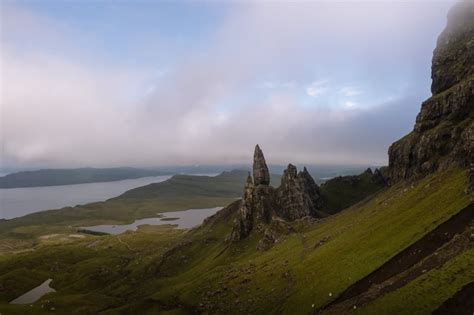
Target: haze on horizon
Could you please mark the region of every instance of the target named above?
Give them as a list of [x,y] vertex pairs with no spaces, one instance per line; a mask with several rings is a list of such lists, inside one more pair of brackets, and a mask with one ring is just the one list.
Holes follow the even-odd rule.
[[1,1],[1,167],[155,166],[162,165],[248,163],[256,142],[261,145],[269,163],[348,164],[386,165],[388,145],[411,130],[422,101],[430,95],[430,67],[437,36],[445,26],[447,13],[454,1],[304,2],[187,2],[39,1],[35,2]]

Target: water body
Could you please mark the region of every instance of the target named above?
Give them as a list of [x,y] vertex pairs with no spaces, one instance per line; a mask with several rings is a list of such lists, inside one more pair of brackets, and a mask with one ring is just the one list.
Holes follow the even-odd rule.
[[163,225],[170,224],[177,225],[177,228],[185,229],[194,227],[202,223],[204,219],[214,214],[223,207],[215,207],[217,208],[197,209],[191,209],[183,211],[168,212],[160,213],[160,217],[148,218],[137,220],[131,224],[125,225],[101,225],[82,227],[80,228],[92,231],[113,234],[119,234],[129,230],[134,231],[141,225]]
[[11,301],[10,304],[30,304],[35,302],[39,299],[44,295],[51,292],[57,292],[52,288],[48,285],[51,283],[52,279],[48,279],[40,285],[29,291],[17,298]]
[[110,182],[90,183],[58,186],[36,187],[20,188],[0,189],[0,218],[10,219],[16,217],[43,210],[54,209],[105,200],[119,195],[130,189],[146,185],[151,183],[162,182],[172,176],[156,176],[136,179],[132,179]]

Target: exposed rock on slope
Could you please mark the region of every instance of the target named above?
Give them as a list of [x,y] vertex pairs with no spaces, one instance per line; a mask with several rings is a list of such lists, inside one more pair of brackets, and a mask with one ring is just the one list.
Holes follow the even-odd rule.
[[252,179],[249,173],[246,182],[243,196],[239,210],[239,217],[235,223],[234,228],[232,232],[232,239],[237,240],[246,236],[249,234],[253,226],[253,212],[252,214],[253,194],[254,188]]
[[296,167],[289,164],[282,177],[280,187],[276,189],[269,186],[270,178],[263,154],[258,144],[255,149],[253,171],[254,169],[253,182],[249,174],[245,185],[244,192],[239,211],[231,236],[232,240],[236,241],[247,237],[253,229],[264,233],[264,238],[258,248],[264,249],[268,248],[268,244],[275,242],[282,231],[288,231],[292,229],[285,222],[292,221],[306,217],[318,217],[324,205],[319,188],[305,167],[303,171],[297,173]]
[[432,88],[433,96],[424,102],[416,119],[414,130],[408,135],[394,143],[389,149],[389,180],[391,184],[407,178],[425,175],[439,169],[444,169],[453,164],[466,168],[474,164],[474,17],[474,1],[464,1],[454,6],[449,13],[447,27],[439,37],[432,61]]
[[[315,189],[309,185],[305,187],[307,183],[300,173],[300,175],[297,174],[297,170],[295,166],[289,164],[287,169],[284,172],[282,178],[281,185],[278,190],[277,198],[280,206],[277,210],[278,215],[283,218],[290,221],[307,216],[315,216],[314,210],[316,210],[311,199],[311,194],[316,193]],[[308,174],[312,181],[314,183],[310,175]]]

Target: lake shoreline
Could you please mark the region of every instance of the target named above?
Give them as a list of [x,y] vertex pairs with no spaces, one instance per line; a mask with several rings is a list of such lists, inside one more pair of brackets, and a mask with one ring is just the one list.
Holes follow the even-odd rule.
[[114,181],[53,186],[10,188],[4,188],[0,189],[0,220],[4,219],[9,220],[22,217],[26,215],[43,211],[67,208],[90,203],[104,201],[118,196],[129,190],[150,184],[162,182],[170,178],[170,175],[163,176],[143,177],[143,178]]
[[87,233],[91,233],[110,234],[115,235],[123,233],[127,231],[137,231],[141,225],[172,225],[179,229],[186,229],[195,227],[203,223],[206,218],[212,216],[224,207],[212,207],[214,208],[190,209],[168,212],[159,213],[157,217],[138,219],[129,224],[105,224],[79,227],[78,231],[83,231]]

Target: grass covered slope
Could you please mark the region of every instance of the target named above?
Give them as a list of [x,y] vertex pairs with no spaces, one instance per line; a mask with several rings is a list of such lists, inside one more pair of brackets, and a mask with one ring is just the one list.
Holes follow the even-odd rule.
[[[118,236],[87,236],[72,243],[51,242],[43,245],[35,251],[8,257],[0,255],[0,313],[5,314],[50,314],[53,309],[59,314],[96,314],[110,306],[116,306],[140,296],[141,292],[138,287],[146,283],[148,275],[146,271],[150,268],[150,262],[159,257],[183,236],[183,231],[174,229],[169,226],[142,226],[135,232],[127,232]],[[53,276],[53,286],[61,289],[61,294],[54,296],[54,300],[48,301],[49,297],[45,296],[42,300],[34,305],[7,305],[8,301],[40,284],[43,278]]]
[[[32,246],[32,242],[36,242],[39,236],[56,233],[76,233],[76,226],[85,226],[99,224],[111,224],[130,223],[137,219],[153,217],[162,212],[185,210],[195,208],[208,208],[227,205],[241,196],[243,184],[248,173],[247,171],[236,170],[228,172],[224,172],[217,176],[176,175],[166,181],[137,188],[129,191],[118,197],[102,202],[97,202],[79,206],[38,212],[10,220],[0,220],[0,252],[9,248]],[[279,181],[279,176],[273,176],[275,181]]]
[[[238,200],[217,214],[200,227],[182,235],[168,235],[173,239],[164,244],[143,232],[127,233],[121,239],[130,245],[131,251],[114,236],[87,236],[101,241],[104,246],[89,248],[91,240],[83,240],[64,246],[42,246],[33,252],[0,258],[0,275],[0,300],[6,301],[49,278],[58,279],[51,284],[58,291],[35,303],[33,309],[39,310],[47,299],[59,314],[69,314],[81,305],[81,313],[96,313],[100,310],[105,314],[118,312],[152,314],[162,310],[180,314],[193,311],[215,313],[309,313],[333,300],[348,287],[381,266],[391,258],[448,219],[470,203],[468,196],[464,194],[466,175],[464,171],[456,169],[432,175],[414,184],[399,184],[378,193],[371,198],[340,213],[319,221],[298,221],[292,224],[295,231],[268,251],[263,252],[255,250],[259,237],[256,233],[246,240],[233,244],[223,242],[232,229],[232,222],[238,208]],[[473,281],[472,274],[464,267],[469,266],[472,256],[465,250],[441,267],[447,271],[440,277],[420,277],[413,280],[423,283],[430,290],[417,290],[417,308],[402,303],[412,291],[405,286],[390,294],[391,303],[366,305],[368,311],[372,306],[380,313],[397,313],[396,305],[403,304],[405,313],[412,311],[428,313],[468,282]],[[10,314],[31,312],[28,307],[2,305],[0,310],[8,310]],[[437,285],[447,277],[452,280],[449,288]],[[26,279],[25,272],[33,275]],[[437,300],[430,298],[435,293]],[[30,279],[36,279],[34,285]]]
[[326,203],[324,211],[328,213],[333,214],[338,212],[353,205],[367,197],[384,188],[386,184],[379,172],[379,176],[375,174],[369,169],[359,175],[349,176],[342,176],[336,177],[327,181],[321,185],[321,192],[325,202]]
[[[208,253],[204,258],[197,253],[182,253],[189,256],[199,255],[201,263],[181,274],[177,274],[175,279],[166,286],[175,292],[164,295],[161,291],[155,295],[158,300],[165,299],[174,294],[186,299],[186,304],[201,303],[203,298],[210,296],[207,307],[213,310],[236,312],[236,310],[263,313],[270,313],[282,311],[286,313],[306,313],[329,302],[351,284],[368,274],[403,249],[464,207],[470,202],[463,192],[466,182],[465,172],[461,171],[452,171],[431,176],[415,185],[398,185],[378,194],[365,203],[358,205],[306,228],[301,226],[298,233],[288,236],[287,240],[265,253],[255,251],[256,239],[246,240],[219,257],[223,261],[219,263]],[[202,289],[200,294],[196,293],[196,286]],[[464,277],[468,275],[459,274],[452,276]],[[202,275],[198,280],[194,275]]]

